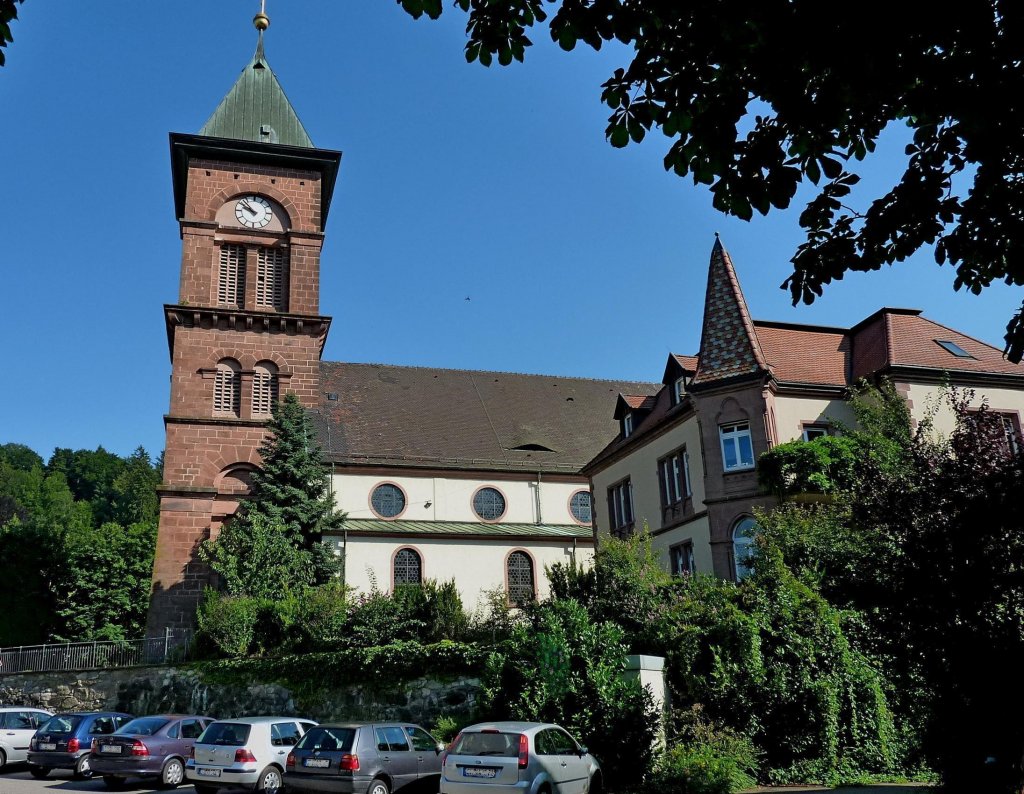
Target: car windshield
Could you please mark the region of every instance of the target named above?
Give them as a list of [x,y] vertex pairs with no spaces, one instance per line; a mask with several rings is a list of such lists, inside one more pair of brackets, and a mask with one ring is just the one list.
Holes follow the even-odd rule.
[[471,732],[462,734],[451,750],[452,755],[516,757],[519,751],[520,734],[516,733],[484,732]]
[[149,736],[153,735],[163,728],[170,720],[160,717],[145,717],[132,720],[120,728],[114,733],[124,735],[136,735]]
[[50,718],[39,730],[42,733],[68,734],[73,732],[82,720],[82,716],[72,715],[57,715]]
[[351,750],[356,732],[354,728],[326,728],[316,727],[309,730],[298,743],[297,748],[305,750],[334,751],[347,752]]
[[248,740],[251,726],[246,724],[223,722],[215,722],[206,728],[196,743],[235,746],[244,746]]

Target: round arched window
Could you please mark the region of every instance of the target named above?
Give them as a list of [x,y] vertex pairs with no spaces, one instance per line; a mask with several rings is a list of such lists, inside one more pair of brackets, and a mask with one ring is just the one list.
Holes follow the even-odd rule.
[[754,552],[756,535],[758,528],[753,518],[747,517],[737,523],[733,531],[733,552],[736,577],[737,581],[741,580],[751,573],[751,558]]
[[405,510],[406,504],[405,495],[401,488],[391,483],[383,483],[374,489],[371,496],[371,506],[375,513],[384,518],[393,518],[399,515]]
[[512,604],[519,605],[532,601],[535,597],[533,564],[531,558],[524,551],[513,551],[507,559],[507,574],[509,599]]
[[505,497],[497,489],[490,487],[485,487],[478,490],[473,497],[473,510],[482,520],[489,521],[497,520],[505,513],[506,507]]
[[422,562],[419,554],[413,549],[405,548],[399,550],[394,557],[393,574],[395,586],[404,585],[418,585],[422,583]]
[[570,501],[570,511],[575,520],[584,524],[590,524],[592,521],[591,492],[581,490],[573,494]]

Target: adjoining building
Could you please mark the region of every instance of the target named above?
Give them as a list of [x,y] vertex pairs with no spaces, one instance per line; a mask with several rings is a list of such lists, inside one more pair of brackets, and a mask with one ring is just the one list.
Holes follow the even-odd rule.
[[[595,532],[623,536],[646,525],[653,537],[653,544],[674,573],[708,571],[725,578],[741,577],[755,524],[751,510],[777,503],[759,490],[756,467],[757,456],[780,443],[834,433],[837,423],[851,427],[856,422],[847,400],[850,387],[863,379],[888,378],[904,398],[916,422],[935,406],[944,384],[975,389],[977,405],[984,401],[1002,417],[1007,446],[1016,452],[1021,445],[1021,414],[1024,409],[1024,366],[1009,363],[995,347],[927,319],[916,309],[882,308],[849,329],[752,320],[729,254],[716,239],[709,267],[700,349],[695,356],[669,355],[658,394],[623,392],[613,408],[620,434],[582,470],[590,479],[595,502]],[[954,427],[951,411],[940,409],[934,418],[936,432],[947,433]]]

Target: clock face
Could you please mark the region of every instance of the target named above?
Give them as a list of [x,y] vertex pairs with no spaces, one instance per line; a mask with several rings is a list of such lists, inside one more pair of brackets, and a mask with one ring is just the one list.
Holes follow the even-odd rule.
[[273,217],[273,210],[271,205],[265,198],[255,195],[248,195],[238,199],[235,208],[235,216],[240,224],[249,228],[262,228],[268,225]]

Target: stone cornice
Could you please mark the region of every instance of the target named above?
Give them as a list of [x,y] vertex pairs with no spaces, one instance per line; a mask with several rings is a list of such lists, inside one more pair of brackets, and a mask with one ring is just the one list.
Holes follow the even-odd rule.
[[207,327],[222,330],[306,335],[317,338],[321,356],[332,319],[328,316],[310,315],[280,312],[265,312],[217,307],[165,304],[164,309],[169,350],[173,357],[173,331],[175,327]]

